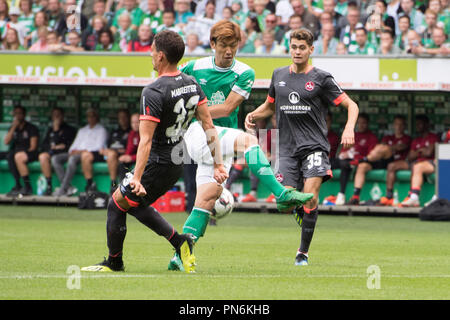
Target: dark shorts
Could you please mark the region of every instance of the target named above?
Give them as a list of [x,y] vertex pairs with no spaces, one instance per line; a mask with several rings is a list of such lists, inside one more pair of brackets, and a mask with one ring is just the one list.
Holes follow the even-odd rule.
[[277,178],[284,186],[291,186],[300,190],[303,185],[303,180],[308,178],[317,177],[323,177],[323,183],[332,177],[331,165],[327,153],[323,151],[312,151],[303,157],[284,157],[280,156],[279,161],[279,168]]
[[368,163],[371,164],[372,168],[372,170],[377,169],[386,169],[389,163],[394,161],[394,158],[392,157],[389,159],[384,159]]
[[39,153],[36,149],[36,151],[32,151],[20,150],[12,150],[11,153],[12,159],[14,159],[15,154],[19,152],[25,152],[28,158],[27,163],[33,162],[38,160],[38,157]]
[[125,178],[120,182],[120,190],[124,198],[126,199],[130,206],[135,207],[142,206],[146,207],[150,205],[172,188],[181,176],[183,171],[183,165],[167,164],[162,164],[154,162],[149,162],[146,166],[142,175],[141,182],[147,193],[144,197],[140,197],[133,193],[129,184],[134,174],[134,170],[126,174]]
[[105,160],[104,156],[102,155],[97,151],[93,151],[90,153],[92,153],[94,158],[93,162],[104,162]]

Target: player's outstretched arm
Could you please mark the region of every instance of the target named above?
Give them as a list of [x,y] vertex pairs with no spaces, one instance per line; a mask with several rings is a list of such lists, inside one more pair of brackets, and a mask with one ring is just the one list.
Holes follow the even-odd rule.
[[211,118],[214,119],[230,116],[237,107],[245,100],[244,96],[241,95],[233,91],[231,91],[223,104],[218,104],[210,106],[209,107],[209,111],[211,115]]
[[133,178],[130,182],[130,184],[133,193],[134,193],[138,196],[142,196],[146,195],[146,192],[140,181],[142,176],[151,151],[153,135],[158,124],[157,122],[149,120],[141,120],[139,125],[140,141],[138,147],[135,168]]
[[249,131],[253,132],[255,127],[255,122],[262,119],[265,119],[272,116],[275,112],[275,104],[267,99],[266,100],[266,101],[253,111],[247,114],[246,118],[245,119],[245,128]]
[[350,97],[346,96],[344,100],[339,104],[348,110],[348,116],[346,125],[342,134],[341,143],[344,148],[348,148],[354,145],[355,141],[355,136],[354,131],[359,112],[358,106]]
[[223,158],[220,146],[220,142],[217,131],[215,128],[206,102],[198,106],[196,112],[196,117],[201,123],[207,137],[208,146],[210,149],[211,154],[214,160],[214,177],[217,182],[221,184],[228,178],[228,174],[225,169],[223,165]]

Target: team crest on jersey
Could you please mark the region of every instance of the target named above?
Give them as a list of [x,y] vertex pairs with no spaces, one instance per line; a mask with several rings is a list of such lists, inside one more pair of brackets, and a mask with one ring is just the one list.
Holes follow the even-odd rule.
[[212,105],[221,104],[225,102],[225,97],[222,91],[217,91],[211,95],[211,99],[208,101],[208,105]]
[[305,88],[307,91],[311,91],[313,90],[315,85],[314,86],[314,82],[310,81],[305,84]]
[[300,95],[296,92],[291,92],[288,97],[289,101],[293,104],[297,104],[300,100]]

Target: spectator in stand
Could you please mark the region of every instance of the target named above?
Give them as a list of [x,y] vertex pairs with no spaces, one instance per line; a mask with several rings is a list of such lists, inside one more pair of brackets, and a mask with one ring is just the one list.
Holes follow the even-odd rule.
[[[93,181],[92,164],[94,162],[104,161],[103,156],[100,155],[99,151],[105,148],[107,140],[107,131],[99,122],[99,115],[96,109],[89,109],[86,111],[87,121],[87,125],[78,130],[74,141],[69,149],[68,157],[58,157],[53,163],[55,170],[56,171],[65,172],[59,190],[55,191],[55,196],[69,196],[77,192],[76,188],[71,187],[70,185],[79,163],[81,162],[82,172],[87,182],[85,190],[87,192],[95,189],[96,187]],[[67,160],[67,170],[64,171],[64,164]]]
[[120,9],[116,10],[116,12],[112,23],[111,30],[113,34],[117,32],[117,30],[119,27],[118,20],[122,13],[124,12],[128,12],[131,18],[132,24],[132,28],[136,30],[137,30],[140,24],[142,17],[144,13],[137,5],[137,1],[135,0],[123,0],[123,5]]
[[[317,40],[314,43],[314,55],[335,55],[337,46],[339,42],[335,37],[335,32],[333,24],[329,23],[327,24],[323,24],[321,28],[321,33]],[[324,13],[322,14],[328,14]]]
[[153,40],[153,34],[150,26],[148,25],[141,25],[138,30],[138,35],[137,39],[133,39],[128,42],[127,51],[128,52],[151,52],[151,48]]
[[210,31],[213,25],[219,20],[215,13],[215,2],[211,0],[207,2],[205,9],[205,14],[200,17],[191,17],[188,22],[184,29],[185,34],[191,33],[195,33],[198,35],[200,44],[202,47],[206,49],[210,47]]
[[303,25],[302,17],[296,14],[293,14],[289,19],[288,25],[288,29],[285,33],[283,37],[283,39],[281,43],[284,47],[285,49],[285,53],[289,53],[290,45],[290,35],[292,31],[301,28]]
[[222,13],[222,19],[229,20],[229,21],[233,21],[233,17],[234,13],[231,7],[229,6],[227,6],[223,8]]
[[[68,124],[64,121],[64,110],[58,107],[54,107],[51,113],[51,118],[52,122],[48,129],[42,145],[40,153],[38,157],[41,167],[42,174],[45,176],[47,183],[47,188],[43,195],[51,196],[53,191],[52,182],[52,162],[59,156],[65,154],[66,160],[68,150],[74,139],[76,134],[76,129]],[[60,182],[64,179],[64,171],[59,170],[55,172]]]
[[9,20],[9,6],[7,1],[5,0],[0,0],[0,40],[3,39],[4,36],[6,32],[6,27],[7,23]]
[[48,18],[45,12],[44,11],[40,11],[34,14],[33,30],[29,35],[25,37],[25,42],[29,44],[29,47],[37,42],[39,39],[38,33],[38,29],[43,26],[47,28],[48,31],[51,31],[51,29],[48,25]]
[[8,28],[5,36],[2,43],[2,50],[14,50],[21,51],[26,50],[20,43],[18,33],[16,29],[12,28]]
[[191,12],[190,7],[190,5],[191,1],[189,0],[175,0],[174,8],[175,14],[175,25],[177,25],[184,33],[184,29],[186,25],[187,25],[191,18],[193,18],[196,16]]
[[395,36],[395,34],[396,26],[394,17],[390,15],[387,11],[387,4],[386,0],[377,0],[375,4],[375,13],[380,15],[380,29],[384,29],[389,28],[394,36]]
[[409,45],[408,44],[408,32],[410,29],[410,20],[409,16],[405,15],[403,15],[399,17],[398,22],[398,26],[399,32],[396,37],[395,42],[395,46],[399,48],[402,52],[406,51]]
[[107,144],[107,148],[100,149],[99,154],[105,157],[108,167],[109,174],[111,182],[111,191],[114,191],[117,186],[117,182],[118,166],[119,162],[118,160],[121,155],[125,154],[128,138],[131,129],[130,126],[130,115],[128,109],[122,109],[117,112],[117,117],[118,127],[110,134],[109,140]]
[[58,24],[63,20],[65,16],[59,0],[49,0],[47,10],[47,14],[49,23],[49,27],[55,30],[58,28]]
[[360,18],[360,13],[359,9],[355,6],[348,7],[348,12],[346,17],[348,23],[341,28],[340,41],[344,43],[347,47],[348,53],[356,51],[358,46],[356,39],[356,30],[364,26],[359,22]]
[[284,47],[278,44],[275,39],[275,32],[271,30],[267,30],[262,33],[262,45],[257,48],[256,48],[255,52],[256,54],[265,55],[280,55],[284,54]]
[[266,16],[271,13],[270,11],[266,9],[266,7],[269,1],[267,0],[255,0],[254,3],[254,7],[255,13],[259,23],[262,32],[266,29],[265,21]]
[[363,55],[372,55],[376,53],[377,49],[377,48],[373,46],[374,45],[368,42],[367,30],[363,27],[360,27],[355,30],[356,42],[357,46],[349,46],[349,49],[348,53],[350,54]]
[[127,52],[128,45],[130,41],[137,39],[137,34],[136,30],[131,27],[131,18],[128,12],[124,11],[119,17],[118,22],[119,27],[116,32],[114,36],[115,41],[115,45],[120,47],[122,52]]
[[197,34],[193,33],[191,33],[186,36],[186,45],[185,54],[192,55],[201,55],[206,53],[205,49],[201,46],[198,38]]
[[265,19],[266,31],[273,31],[275,35],[275,41],[279,44],[281,44],[283,37],[285,32],[284,27],[278,24],[278,20],[276,15],[272,13],[271,13],[267,15]]
[[60,20],[54,28],[55,31],[57,31],[59,37],[59,41],[68,44],[67,34],[71,31],[76,31],[79,35],[87,28],[88,24],[88,20],[85,15],[78,11],[77,4],[77,0],[66,0],[64,6],[64,14],[60,18]]
[[450,34],[450,11],[449,4],[447,0],[443,0],[441,4],[441,0],[430,0],[429,2],[429,6],[428,8],[433,11],[437,14],[437,26],[442,28],[444,29],[446,34]]
[[114,13],[106,11],[106,1],[104,0],[95,0],[93,6],[93,14],[89,21],[88,26],[89,24],[88,30],[93,24],[93,20],[92,22],[93,17],[98,16],[105,18],[106,22],[106,23],[105,27],[109,27],[112,23],[114,17]]
[[246,32],[247,36],[247,43],[251,43],[254,45],[255,49],[259,46],[261,45],[261,30],[257,17],[253,15],[247,17],[245,23],[245,27],[244,31]]
[[337,0],[335,10],[337,12],[343,16],[346,16],[348,12],[348,1],[346,0]]
[[361,113],[358,118],[357,125],[357,131],[355,134],[355,145],[348,149],[342,148],[338,156],[339,160],[339,168],[341,169],[340,182],[340,190],[336,198],[336,205],[344,205],[346,201],[345,194],[346,187],[351,175],[353,168],[358,162],[360,160],[367,156],[371,150],[375,147],[378,141],[377,137],[369,130],[369,117],[366,113]]
[[62,51],[67,52],[79,52],[84,51],[84,49],[81,45],[81,38],[80,34],[77,31],[73,30],[67,33],[67,40],[68,44],[63,43],[62,47]]
[[247,53],[247,54],[251,53],[255,53],[255,49],[256,50],[253,42],[248,41],[247,33],[246,33],[242,28],[240,32],[241,36],[241,39],[238,46],[238,52],[241,53]]
[[447,36],[442,28],[438,27],[434,27],[432,31],[432,42],[427,45],[429,46],[421,47],[415,47],[412,53],[417,54],[423,54],[421,53],[436,55],[441,55],[445,56],[450,54],[450,44],[447,40]]
[[37,31],[38,36],[38,40],[30,47],[28,51],[33,52],[47,52],[48,50],[47,41],[47,37],[49,32],[47,27],[43,26],[41,26]]
[[157,33],[163,30],[169,30],[173,31],[177,33],[184,39],[185,37],[183,30],[178,27],[175,23],[175,12],[171,10],[167,9],[168,10],[164,10],[163,15],[163,19],[162,17],[163,23],[157,29]]
[[[410,28],[420,33],[420,28],[423,22],[424,18],[423,13],[420,11],[414,8],[414,0],[401,0],[400,3],[399,9],[397,11],[397,16],[393,18],[397,18],[396,25],[397,26],[399,27],[398,19],[403,15],[407,15],[410,19]],[[401,29],[397,28],[396,32],[397,36],[400,32],[400,30]]]
[[245,28],[245,21],[247,17],[247,15],[243,8],[241,0],[233,0],[231,6],[231,7],[233,11],[233,16],[232,21],[236,23],[243,29]]
[[82,35],[82,39],[83,47],[88,51],[94,51],[98,43],[100,31],[107,29],[107,21],[104,17],[96,15],[91,19],[91,23],[90,27],[85,30]]
[[422,25],[420,29],[420,33],[422,40],[422,45],[425,47],[429,47],[432,43],[433,42],[432,37],[432,33],[433,29],[437,26],[437,13],[431,9],[427,9],[425,13],[425,17],[424,22]]
[[36,13],[38,12],[43,11],[45,12],[47,10],[48,4],[48,0],[35,0],[37,1],[33,3],[32,8],[33,13],[37,14]]
[[341,42],[340,41],[337,45],[336,50],[336,54],[339,55],[346,55],[347,53],[347,48],[345,44]]
[[119,163],[118,170],[118,180],[121,181],[125,177],[126,173],[132,169],[131,167],[135,164],[137,155],[137,151],[140,140],[139,131],[139,115],[140,114],[136,113],[131,116],[131,130],[128,136],[127,144],[125,153],[118,158]]
[[98,41],[98,42],[95,48],[95,51],[120,52],[121,51],[119,46],[114,42],[114,37],[110,29],[104,29],[99,32]]
[[[11,146],[7,156],[9,170],[12,174],[15,180],[15,185],[8,194],[10,196],[24,196],[32,194],[32,190],[29,177],[29,171],[27,163],[36,161],[38,157],[39,132],[37,127],[25,119],[26,115],[26,111],[24,107],[20,106],[16,106],[13,110],[14,117],[11,126],[4,138],[4,144]],[[23,188],[20,183],[21,178],[24,183]]]
[[382,30],[381,32],[380,41],[380,45],[379,45],[377,53],[379,54],[386,55],[397,54],[401,54],[401,50],[396,46],[394,45],[394,41],[391,30]]
[[416,123],[416,131],[419,136],[412,141],[411,145],[411,149],[408,155],[408,159],[411,164],[410,166],[411,170],[411,188],[407,197],[401,202],[400,207],[416,207],[420,206],[419,195],[420,197],[420,192],[424,179],[424,175],[432,174],[435,170],[434,156],[435,144],[440,141],[436,134],[430,132],[430,125],[428,117],[424,115],[419,115],[415,117]]
[[27,35],[27,31],[23,24],[18,21],[18,19],[20,15],[20,10],[16,7],[11,7],[9,10],[9,14],[10,20],[6,25],[6,29],[15,29],[17,33],[17,35],[19,42],[22,47],[26,48],[25,46],[27,45],[24,40]]
[[[162,24],[162,16],[163,12],[159,9],[158,4],[159,6],[158,0],[147,0],[147,11],[145,11],[141,18],[140,25],[145,24],[145,25],[149,25],[151,28],[153,33],[156,34],[156,29],[157,31],[158,26]],[[142,0],[143,3],[146,0]]]
[[303,26],[304,27],[311,31],[313,34],[317,34],[320,28],[318,19],[315,15],[305,8],[304,4],[303,4],[302,0],[294,0],[290,2],[292,3],[291,4],[295,15],[299,15],[300,16],[302,20]]
[[[368,40],[374,47],[378,48],[380,44],[381,30],[390,30],[394,37],[395,34],[395,23],[393,18],[389,16],[385,13],[386,9],[384,0],[376,1],[376,6],[374,11],[372,13],[367,19],[365,26],[368,34]],[[390,25],[386,25],[385,21],[386,22]]]
[[387,191],[385,199],[380,199],[380,204],[385,205],[392,205],[393,187],[392,177],[395,181],[395,175],[398,168],[401,168],[403,163],[404,163],[410,147],[411,141],[411,137],[405,134],[406,124],[406,117],[398,115],[394,119],[394,134],[385,136],[382,139],[381,143],[376,145],[368,154],[368,155],[357,161],[357,166],[354,181],[354,192],[349,204],[358,206],[360,198],[360,193],[365,183],[365,177],[367,172],[373,169],[388,169],[388,176],[391,180],[387,182]]
[[[32,11],[32,5],[33,1],[31,0],[20,0],[19,3],[19,8],[21,12],[21,14],[18,18],[19,23],[22,25],[25,30],[25,37],[29,35],[33,30],[34,13]],[[27,48],[28,47],[28,43],[26,43]]]
[[320,20],[321,20],[323,15],[326,13],[330,15],[330,21],[333,25],[335,30],[335,37],[339,39],[340,33],[339,22],[342,17],[343,16],[334,9],[336,9],[336,5],[335,0],[323,0],[323,12],[318,16],[320,24],[319,24],[321,29],[323,24]]
[[59,41],[59,39],[58,35],[56,31],[49,31],[47,35],[47,51],[52,52],[62,52],[63,48],[63,44]]

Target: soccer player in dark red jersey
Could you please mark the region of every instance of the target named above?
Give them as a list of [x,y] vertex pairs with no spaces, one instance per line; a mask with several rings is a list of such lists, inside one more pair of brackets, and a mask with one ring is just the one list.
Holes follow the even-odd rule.
[[278,176],[284,185],[296,188],[303,185],[303,191],[315,195],[305,205],[294,210],[297,221],[301,227],[301,243],[295,259],[295,265],[308,265],[308,253],[318,215],[318,197],[321,184],[331,177],[331,168],[328,156],[330,147],[327,137],[327,130],[326,117],[329,105],[342,106],[348,110],[348,119],[341,138],[341,143],[345,148],[353,145],[355,140],[354,129],[358,114],[358,106],[340,87],[334,79],[331,74],[308,64],[309,57],[314,51],[313,43],[314,37],[308,29],[299,29],[291,32],[290,39],[290,52],[292,61],[292,65],[276,69],[273,73],[267,100],[255,110],[246,116],[245,125],[248,130],[254,130],[256,120],[269,117],[275,113],[279,132],[279,172]]
[[126,232],[126,221],[127,213],[131,214],[146,226],[167,239],[175,249],[181,260],[185,272],[194,272],[195,258],[192,253],[193,239],[191,234],[180,234],[150,205],[169,190],[178,180],[182,173],[182,165],[180,159],[174,159],[173,150],[182,142],[183,136],[194,115],[200,120],[207,139],[214,165],[214,179],[220,184],[224,182],[228,176],[223,165],[218,135],[207,107],[207,99],[201,88],[193,78],[180,72],[176,66],[183,56],[185,48],[182,38],[174,31],[165,30],[156,35],[153,43],[152,60],[154,68],[158,73],[158,79],[143,89],[140,104],[140,123],[139,128],[140,140],[137,152],[135,169],[124,178],[110,199],[107,211],[107,243],[109,250],[108,259],[96,265],[82,268],[82,271],[123,271],[122,251]]
[[[393,125],[394,129],[394,134],[385,136],[382,138],[381,143],[376,145],[367,155],[358,161],[354,182],[354,194],[350,200],[349,204],[355,205],[359,204],[359,197],[361,190],[364,186],[366,173],[373,169],[384,169],[388,168],[388,177],[390,178],[395,177],[396,172],[406,158],[411,142],[411,137],[405,133],[406,125],[406,120],[404,116],[399,115],[395,116]],[[387,185],[387,189],[386,196],[380,199],[380,204],[388,206],[393,206],[393,183],[392,178]]]
[[419,136],[412,141],[410,151],[408,155],[408,159],[411,164],[411,188],[407,197],[400,203],[399,207],[416,207],[420,206],[419,197],[424,178],[424,175],[432,174],[435,170],[434,156],[435,144],[439,139],[437,135],[429,131],[429,120],[427,116],[423,115],[418,115],[416,118],[416,130]]

